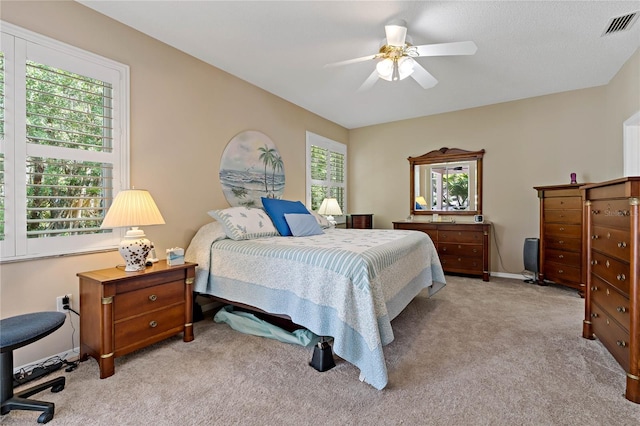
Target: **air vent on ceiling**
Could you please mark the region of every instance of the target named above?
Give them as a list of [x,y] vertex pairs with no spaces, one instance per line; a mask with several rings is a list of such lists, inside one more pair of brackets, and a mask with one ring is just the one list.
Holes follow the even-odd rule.
[[604,36],[623,31],[630,29],[630,28],[637,19],[639,12],[633,12],[619,17],[611,18],[605,30],[601,36]]

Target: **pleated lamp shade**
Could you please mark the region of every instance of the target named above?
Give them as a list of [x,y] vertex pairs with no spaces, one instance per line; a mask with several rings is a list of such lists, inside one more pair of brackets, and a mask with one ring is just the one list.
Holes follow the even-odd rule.
[[120,245],[119,250],[126,263],[124,271],[140,271],[145,269],[148,254],[152,247],[150,241],[145,238],[144,232],[137,226],[144,226],[166,224],[149,191],[132,189],[119,192],[113,201],[100,227],[103,228],[132,227],[126,234]]

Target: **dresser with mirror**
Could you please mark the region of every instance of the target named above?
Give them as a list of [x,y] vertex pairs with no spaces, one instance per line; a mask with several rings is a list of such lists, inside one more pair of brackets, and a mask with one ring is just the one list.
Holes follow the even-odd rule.
[[417,157],[409,157],[410,173],[409,207],[410,215],[406,220],[393,222],[394,229],[415,230],[427,233],[434,242],[445,273],[455,273],[482,277],[486,282],[490,278],[490,240],[491,224],[483,219],[482,210],[482,162],[485,150],[470,151],[454,148],[441,148]]

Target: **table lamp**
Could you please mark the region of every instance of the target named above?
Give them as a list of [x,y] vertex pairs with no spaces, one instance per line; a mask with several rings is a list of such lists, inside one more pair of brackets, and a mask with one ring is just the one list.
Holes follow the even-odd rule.
[[129,272],[144,270],[147,256],[152,247],[150,241],[146,238],[144,233],[138,226],[166,224],[161,214],[149,192],[145,190],[132,189],[119,192],[113,201],[100,227],[101,228],[132,227],[126,233],[124,239],[120,242],[119,251],[126,263],[125,271]]
[[334,219],[333,215],[341,215],[343,214],[339,205],[336,198],[325,198],[322,202],[320,207],[318,210],[318,214],[326,216],[326,219],[331,223],[335,225],[337,223]]

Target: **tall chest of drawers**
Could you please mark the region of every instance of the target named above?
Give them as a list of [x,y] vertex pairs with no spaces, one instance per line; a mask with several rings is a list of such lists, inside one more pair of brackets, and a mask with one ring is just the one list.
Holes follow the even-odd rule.
[[415,230],[427,233],[432,240],[437,250],[444,272],[481,276],[484,281],[489,281],[490,251],[489,240],[491,227],[491,223],[458,223],[420,222],[399,221],[393,223],[394,229]]
[[582,267],[584,246],[582,229],[583,219],[583,203],[579,184],[534,187],[538,192],[538,196],[540,200],[540,261],[538,279],[540,281],[548,280],[584,292],[585,272]]
[[640,266],[640,224],[639,211],[640,189],[640,177],[629,177],[608,182],[583,186],[585,200],[584,207],[586,221],[585,232],[588,247],[586,256],[587,280],[585,302],[585,318],[583,326],[583,337],[591,339],[597,337],[627,373],[625,397],[636,403],[640,403],[640,290],[639,286]]

